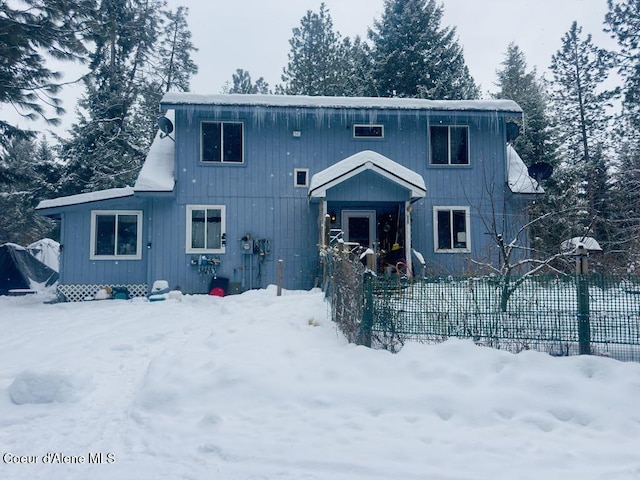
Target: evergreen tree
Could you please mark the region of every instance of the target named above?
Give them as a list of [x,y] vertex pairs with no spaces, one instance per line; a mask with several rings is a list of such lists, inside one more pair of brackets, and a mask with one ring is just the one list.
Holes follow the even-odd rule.
[[91,39],[96,48],[91,56],[90,73],[85,80],[86,92],[79,102],[78,121],[72,128],[70,138],[61,142],[60,155],[66,166],[63,194],[71,194],[133,184],[147,152],[154,128],[153,123],[158,115],[158,103],[163,93],[169,89],[188,88],[189,77],[196,70],[190,59],[189,36],[183,31],[186,25],[182,16],[187,11],[178,9],[178,13],[168,15],[170,28],[162,30],[166,37],[161,36],[165,3],[161,0],[102,0],[91,30]]
[[609,209],[611,200],[608,174],[610,163],[608,159],[611,114],[607,111],[616,92],[607,90],[603,86],[612,67],[611,56],[604,50],[594,45],[591,36],[582,37],[582,30],[575,21],[562,40],[562,47],[552,58],[551,70],[553,75],[551,94],[554,124],[561,162],[555,174],[555,179],[558,184],[558,193],[563,195],[558,199],[559,204],[574,206],[580,214],[568,217],[566,237],[588,235],[595,236],[599,241],[606,242],[609,237]]
[[547,94],[543,80],[538,78],[535,69],[527,72],[527,65],[524,53],[512,42],[506,52],[502,70],[497,71],[497,85],[500,90],[492,96],[495,98],[512,100],[519,104],[523,110],[524,122],[521,135],[513,142],[513,146],[528,166],[538,162],[554,163],[553,146],[551,141]]
[[[525,163],[529,166],[542,161],[557,169],[554,145],[552,141],[548,107],[548,97],[544,81],[537,77],[535,69],[528,72],[524,53],[512,42],[507,49],[502,69],[497,71],[497,86],[501,89],[494,94],[494,98],[510,99],[515,101],[523,108],[524,122],[521,134],[511,143]],[[529,204],[528,213],[530,220],[540,219],[532,223],[530,234],[530,243],[535,256],[547,258],[557,252],[564,233],[562,222],[564,214],[563,208],[557,201],[555,176],[542,182],[546,193]]]
[[344,38],[340,46],[341,52],[339,56],[340,62],[339,71],[344,73],[342,83],[343,89],[341,95],[354,97],[375,96],[376,94],[373,84],[372,69],[370,49],[367,43],[357,36],[352,40],[348,37]]
[[34,209],[40,200],[48,197],[53,193],[60,174],[59,164],[55,159],[49,146],[44,138],[38,145],[33,139],[15,138],[9,141],[4,159],[0,160],[0,171],[9,175],[0,175],[0,230],[0,243],[11,242],[23,245],[27,245],[41,238],[56,236],[54,232],[56,224],[52,221],[37,214]]
[[237,69],[235,73],[232,75],[233,85],[227,92],[231,94],[269,94],[268,82],[267,84],[262,76],[254,83],[249,72],[242,69]]
[[191,77],[197,73],[198,68],[191,58],[191,54],[197,50],[191,42],[191,33],[188,29],[187,20],[188,8],[180,6],[174,12],[170,10],[161,10],[158,46],[152,53],[146,68],[140,94],[140,99],[134,110],[133,116],[133,123],[141,128],[146,134],[146,143],[151,143],[157,131],[157,119],[159,115],[159,105],[163,95],[170,91],[189,92]]
[[[82,61],[86,52],[82,37],[87,19],[93,12],[95,1],[91,0],[71,1],[67,0],[23,0],[19,2],[0,1],[0,104],[10,105],[23,117],[33,120],[41,118],[53,125],[59,124],[58,116],[65,112],[57,95],[61,89],[61,73],[49,69],[46,64],[47,55],[59,60],[72,61]],[[7,147],[10,139],[16,137],[33,137],[35,132],[18,128],[0,119],[0,149]],[[49,108],[53,109],[54,116],[50,116],[47,112]]]
[[373,42],[371,55],[377,94],[383,96],[415,97],[434,99],[474,99],[479,97],[479,89],[472,78],[465,63],[462,50],[456,38],[455,27],[445,28],[440,27],[444,8],[437,5],[435,0],[385,0],[382,19],[374,21],[374,28],[368,30],[369,39]]
[[293,36],[289,41],[291,48],[288,58],[288,64],[283,70],[281,78],[284,84],[276,86],[276,92],[281,94],[318,96],[323,95],[346,95],[345,88],[347,80],[352,72],[343,70],[345,63],[345,56],[349,53],[346,48],[349,44],[342,41],[339,33],[334,32],[332,19],[326,6],[323,2],[318,13],[309,10],[301,20],[300,27],[293,28]]
[[640,129],[640,2],[636,0],[608,0],[608,12],[605,17],[606,31],[610,32],[617,41],[620,47],[620,51],[616,58],[619,68],[619,72],[624,81],[623,98],[624,109],[627,119],[636,130]]

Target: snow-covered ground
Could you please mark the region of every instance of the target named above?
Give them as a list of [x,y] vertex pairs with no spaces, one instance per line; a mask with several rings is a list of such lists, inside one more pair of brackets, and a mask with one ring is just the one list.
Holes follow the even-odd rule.
[[226,297],[192,296],[160,302],[110,300],[46,305],[40,295],[0,298],[0,479],[226,479],[348,480],[395,479],[563,479],[640,479],[640,364],[595,357],[555,357],[533,352],[513,354],[476,346],[468,341],[449,341],[439,345],[409,344],[397,355],[348,344],[327,317],[327,307],[320,292],[287,292],[278,298],[273,288]]

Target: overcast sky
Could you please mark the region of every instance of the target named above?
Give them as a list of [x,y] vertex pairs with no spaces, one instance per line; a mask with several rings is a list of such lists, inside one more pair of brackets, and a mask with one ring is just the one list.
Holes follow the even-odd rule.
[[[540,74],[545,73],[554,53],[560,49],[562,36],[567,32],[575,19],[583,28],[583,32],[592,34],[596,45],[614,49],[615,43],[602,31],[604,16],[607,10],[606,0],[443,0],[444,8],[443,26],[455,26],[471,74],[480,86],[484,96],[495,91],[496,70],[500,68],[509,42],[515,42],[524,53],[530,68],[536,67]],[[249,71],[254,81],[262,75],[272,89],[281,82],[282,69],[286,65],[292,29],[300,25],[300,20],[308,10],[319,11],[321,0],[233,0],[228,2],[205,0],[168,0],[172,8],[182,5],[190,7],[188,20],[193,42],[199,50],[193,57],[200,70],[191,83],[191,91],[203,94],[220,93],[225,82],[230,81],[237,67]],[[334,23],[334,29],[343,36],[366,38],[367,28],[372,27],[374,19],[379,19],[383,11],[384,0],[324,0]],[[75,120],[74,108],[79,89],[66,88],[62,96],[67,113],[57,133],[63,135]],[[18,118],[7,105],[0,105],[0,117],[14,121]],[[44,128],[22,120],[18,124],[24,128]],[[64,66],[65,72],[73,69],[69,66]]]
[[[540,73],[544,73],[551,61],[551,57],[561,46],[561,39],[575,19],[583,28],[583,33],[591,33],[599,46],[613,47],[613,42],[602,30],[604,16],[607,10],[606,0],[443,0],[444,8],[443,26],[455,26],[472,76],[481,86],[482,92],[495,91],[495,72],[500,66],[509,43],[514,41],[525,54],[530,67],[536,66]],[[288,42],[292,35],[292,28],[299,26],[300,20],[308,10],[318,12],[321,0],[249,0],[225,2],[170,0],[170,5],[189,4],[189,21],[194,43],[201,50],[194,56],[200,72],[192,83],[192,91],[200,93],[218,93],[225,81],[230,81],[237,67],[249,71],[254,81],[261,76],[273,87],[281,81],[280,77],[290,49]],[[366,38],[367,28],[373,26],[374,18],[379,19],[383,11],[384,0],[325,0],[336,30],[343,36]]]

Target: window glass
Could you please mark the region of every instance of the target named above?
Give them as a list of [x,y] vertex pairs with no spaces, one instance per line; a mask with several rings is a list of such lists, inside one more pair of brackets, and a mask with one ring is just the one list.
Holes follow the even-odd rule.
[[431,164],[438,165],[469,165],[468,146],[468,127],[464,126],[430,126],[430,142]]
[[454,248],[463,248],[463,249],[467,247],[466,229],[466,212],[462,210],[452,210],[452,216],[453,238]]
[[382,125],[354,125],[354,132],[353,130],[354,137],[365,137],[382,138],[384,134],[384,130]]
[[205,244],[205,210],[192,210],[191,219],[191,244],[192,248],[204,248]]
[[223,140],[224,156],[223,161],[228,162],[242,162],[243,158],[242,131],[243,127],[242,123],[223,123]]
[[438,243],[437,250],[446,250],[451,249],[451,231],[450,212],[441,210],[437,212],[437,233]]
[[449,127],[451,158],[451,163],[459,165],[469,163],[468,158],[468,147],[467,145],[468,131],[467,127]]
[[206,235],[206,241],[207,249],[221,249],[221,211],[218,209],[207,209],[206,226],[207,224]]
[[114,255],[115,251],[116,215],[97,215],[95,222],[95,247],[94,251],[95,255]]
[[430,130],[431,154],[431,164],[448,164],[448,127],[432,126]]
[[202,161],[220,161],[221,155],[220,156],[221,148],[221,123],[207,122],[202,122]]
[[453,252],[458,251],[469,251],[469,243],[468,239],[469,229],[469,213],[467,208],[454,207],[450,208],[442,207],[438,207],[434,209],[434,218],[435,228],[434,233],[435,251],[449,251]]
[[202,122],[201,126],[202,158],[202,162],[224,162],[243,163],[243,124],[239,122]]
[[141,258],[141,224],[142,212],[136,211],[93,211],[92,216],[91,233],[92,237],[91,258],[100,259],[105,259],[122,257],[129,258]]
[[295,181],[295,186],[298,187],[307,187],[308,185],[308,169],[294,169]]
[[224,226],[224,207],[216,206],[188,206],[187,238],[190,240],[187,246],[187,253],[222,253],[225,247],[224,242],[225,235]]
[[117,255],[135,255],[137,252],[137,215],[118,215],[117,232]]

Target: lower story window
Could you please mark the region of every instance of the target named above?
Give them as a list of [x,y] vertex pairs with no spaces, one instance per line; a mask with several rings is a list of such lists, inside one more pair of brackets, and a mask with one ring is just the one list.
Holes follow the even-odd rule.
[[469,239],[469,225],[470,219],[468,207],[434,207],[434,243],[436,252],[470,252]]
[[187,229],[186,236],[187,240],[186,253],[224,253],[226,241],[225,224],[225,206],[207,205],[191,205],[187,207]]
[[99,260],[120,259],[141,259],[142,229],[142,211],[92,211],[91,222],[91,243],[90,258]]

